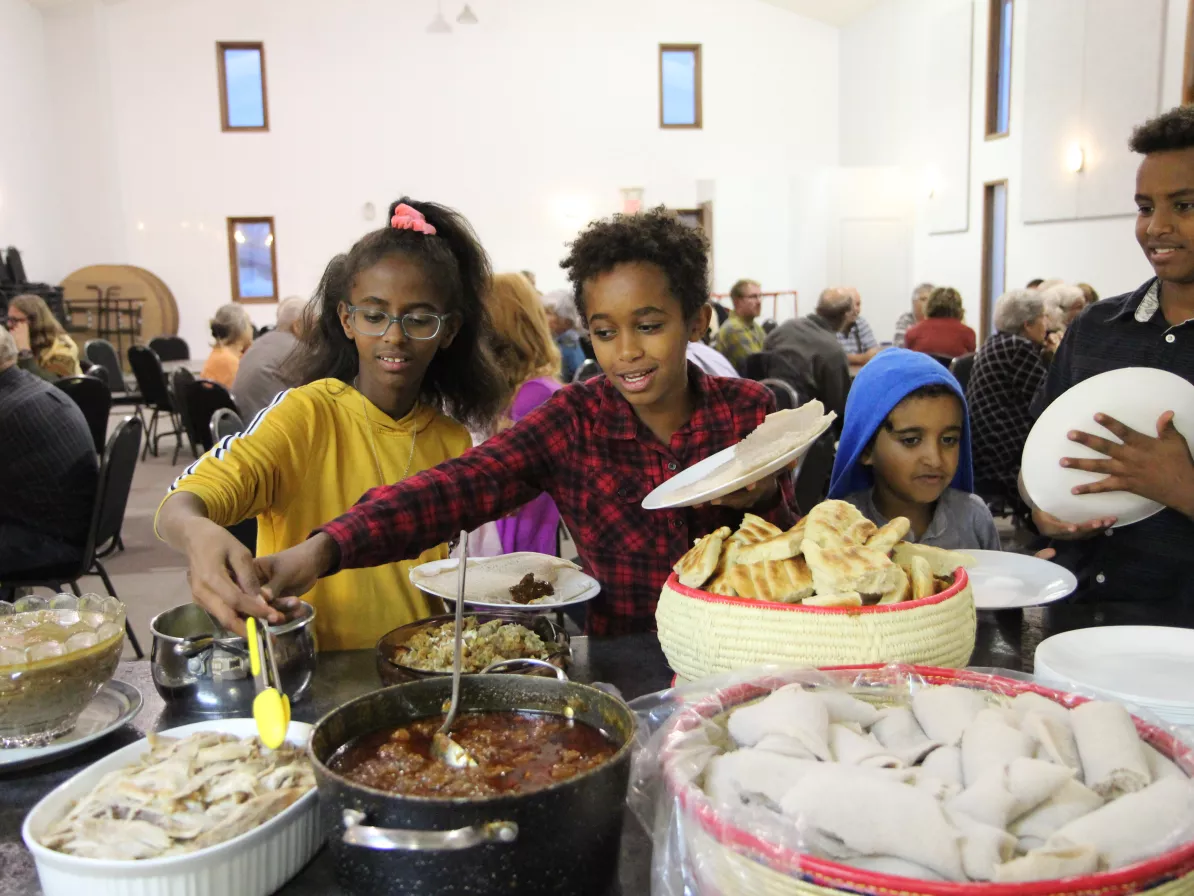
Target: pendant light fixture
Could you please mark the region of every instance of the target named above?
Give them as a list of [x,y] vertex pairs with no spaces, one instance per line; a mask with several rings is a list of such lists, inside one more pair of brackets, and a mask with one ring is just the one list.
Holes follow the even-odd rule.
[[470,6],[466,3],[456,20],[458,24],[467,25],[473,25],[478,24],[478,18],[472,10]]
[[437,10],[435,16],[426,29],[428,33],[435,34],[446,34],[451,33],[452,29],[449,23],[442,12],[442,3],[437,3]]

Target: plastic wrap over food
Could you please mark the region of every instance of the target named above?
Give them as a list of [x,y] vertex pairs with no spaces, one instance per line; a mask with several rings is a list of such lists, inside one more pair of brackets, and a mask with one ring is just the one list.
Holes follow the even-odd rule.
[[1017,884],[1046,881],[1056,894],[1135,891],[1123,884],[1183,880],[1194,894],[1194,736],[1126,706],[984,673],[911,666],[861,666],[819,670],[764,666],[719,675],[632,701],[640,723],[629,798],[632,810],[654,838],[651,893],[655,896],[690,896],[809,892],[808,886],[859,894],[902,893],[946,896],[983,891],[990,883]]

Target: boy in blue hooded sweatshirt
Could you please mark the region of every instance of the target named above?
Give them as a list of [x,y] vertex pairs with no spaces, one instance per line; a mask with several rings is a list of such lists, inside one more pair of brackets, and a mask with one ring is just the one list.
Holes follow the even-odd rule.
[[897,516],[907,517],[912,525],[906,540],[950,550],[983,549],[1000,550],[1000,542],[991,513],[984,502],[974,493],[968,413],[963,390],[951,373],[929,355],[893,347],[880,353],[859,372],[850,389],[839,446],[833,469],[829,497],[849,501],[878,526]]

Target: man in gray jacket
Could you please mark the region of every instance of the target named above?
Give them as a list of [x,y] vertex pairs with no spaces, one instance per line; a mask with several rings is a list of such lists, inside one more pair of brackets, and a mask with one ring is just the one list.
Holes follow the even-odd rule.
[[764,351],[768,353],[767,376],[782,379],[794,387],[804,400],[819,399],[827,411],[837,412],[836,430],[840,430],[850,383],[850,375],[846,355],[836,336],[851,320],[853,301],[848,291],[836,287],[822,291],[815,311],[806,317],[786,321],[768,334],[764,342]]
[[297,344],[301,329],[306,300],[300,297],[289,297],[278,305],[276,328],[256,339],[242,357],[231,391],[246,425],[283,390],[300,385],[286,376],[285,362]]

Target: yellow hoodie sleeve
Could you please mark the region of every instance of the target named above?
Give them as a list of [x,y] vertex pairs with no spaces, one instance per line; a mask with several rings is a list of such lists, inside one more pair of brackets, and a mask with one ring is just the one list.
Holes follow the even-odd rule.
[[255,418],[243,434],[223,439],[186,469],[170,487],[166,500],[177,491],[189,491],[203,501],[210,519],[222,526],[229,526],[260,514],[266,510],[285,511],[284,500],[298,490],[293,486],[301,479],[303,447],[318,426],[310,398],[297,390],[288,390],[281,394]]

